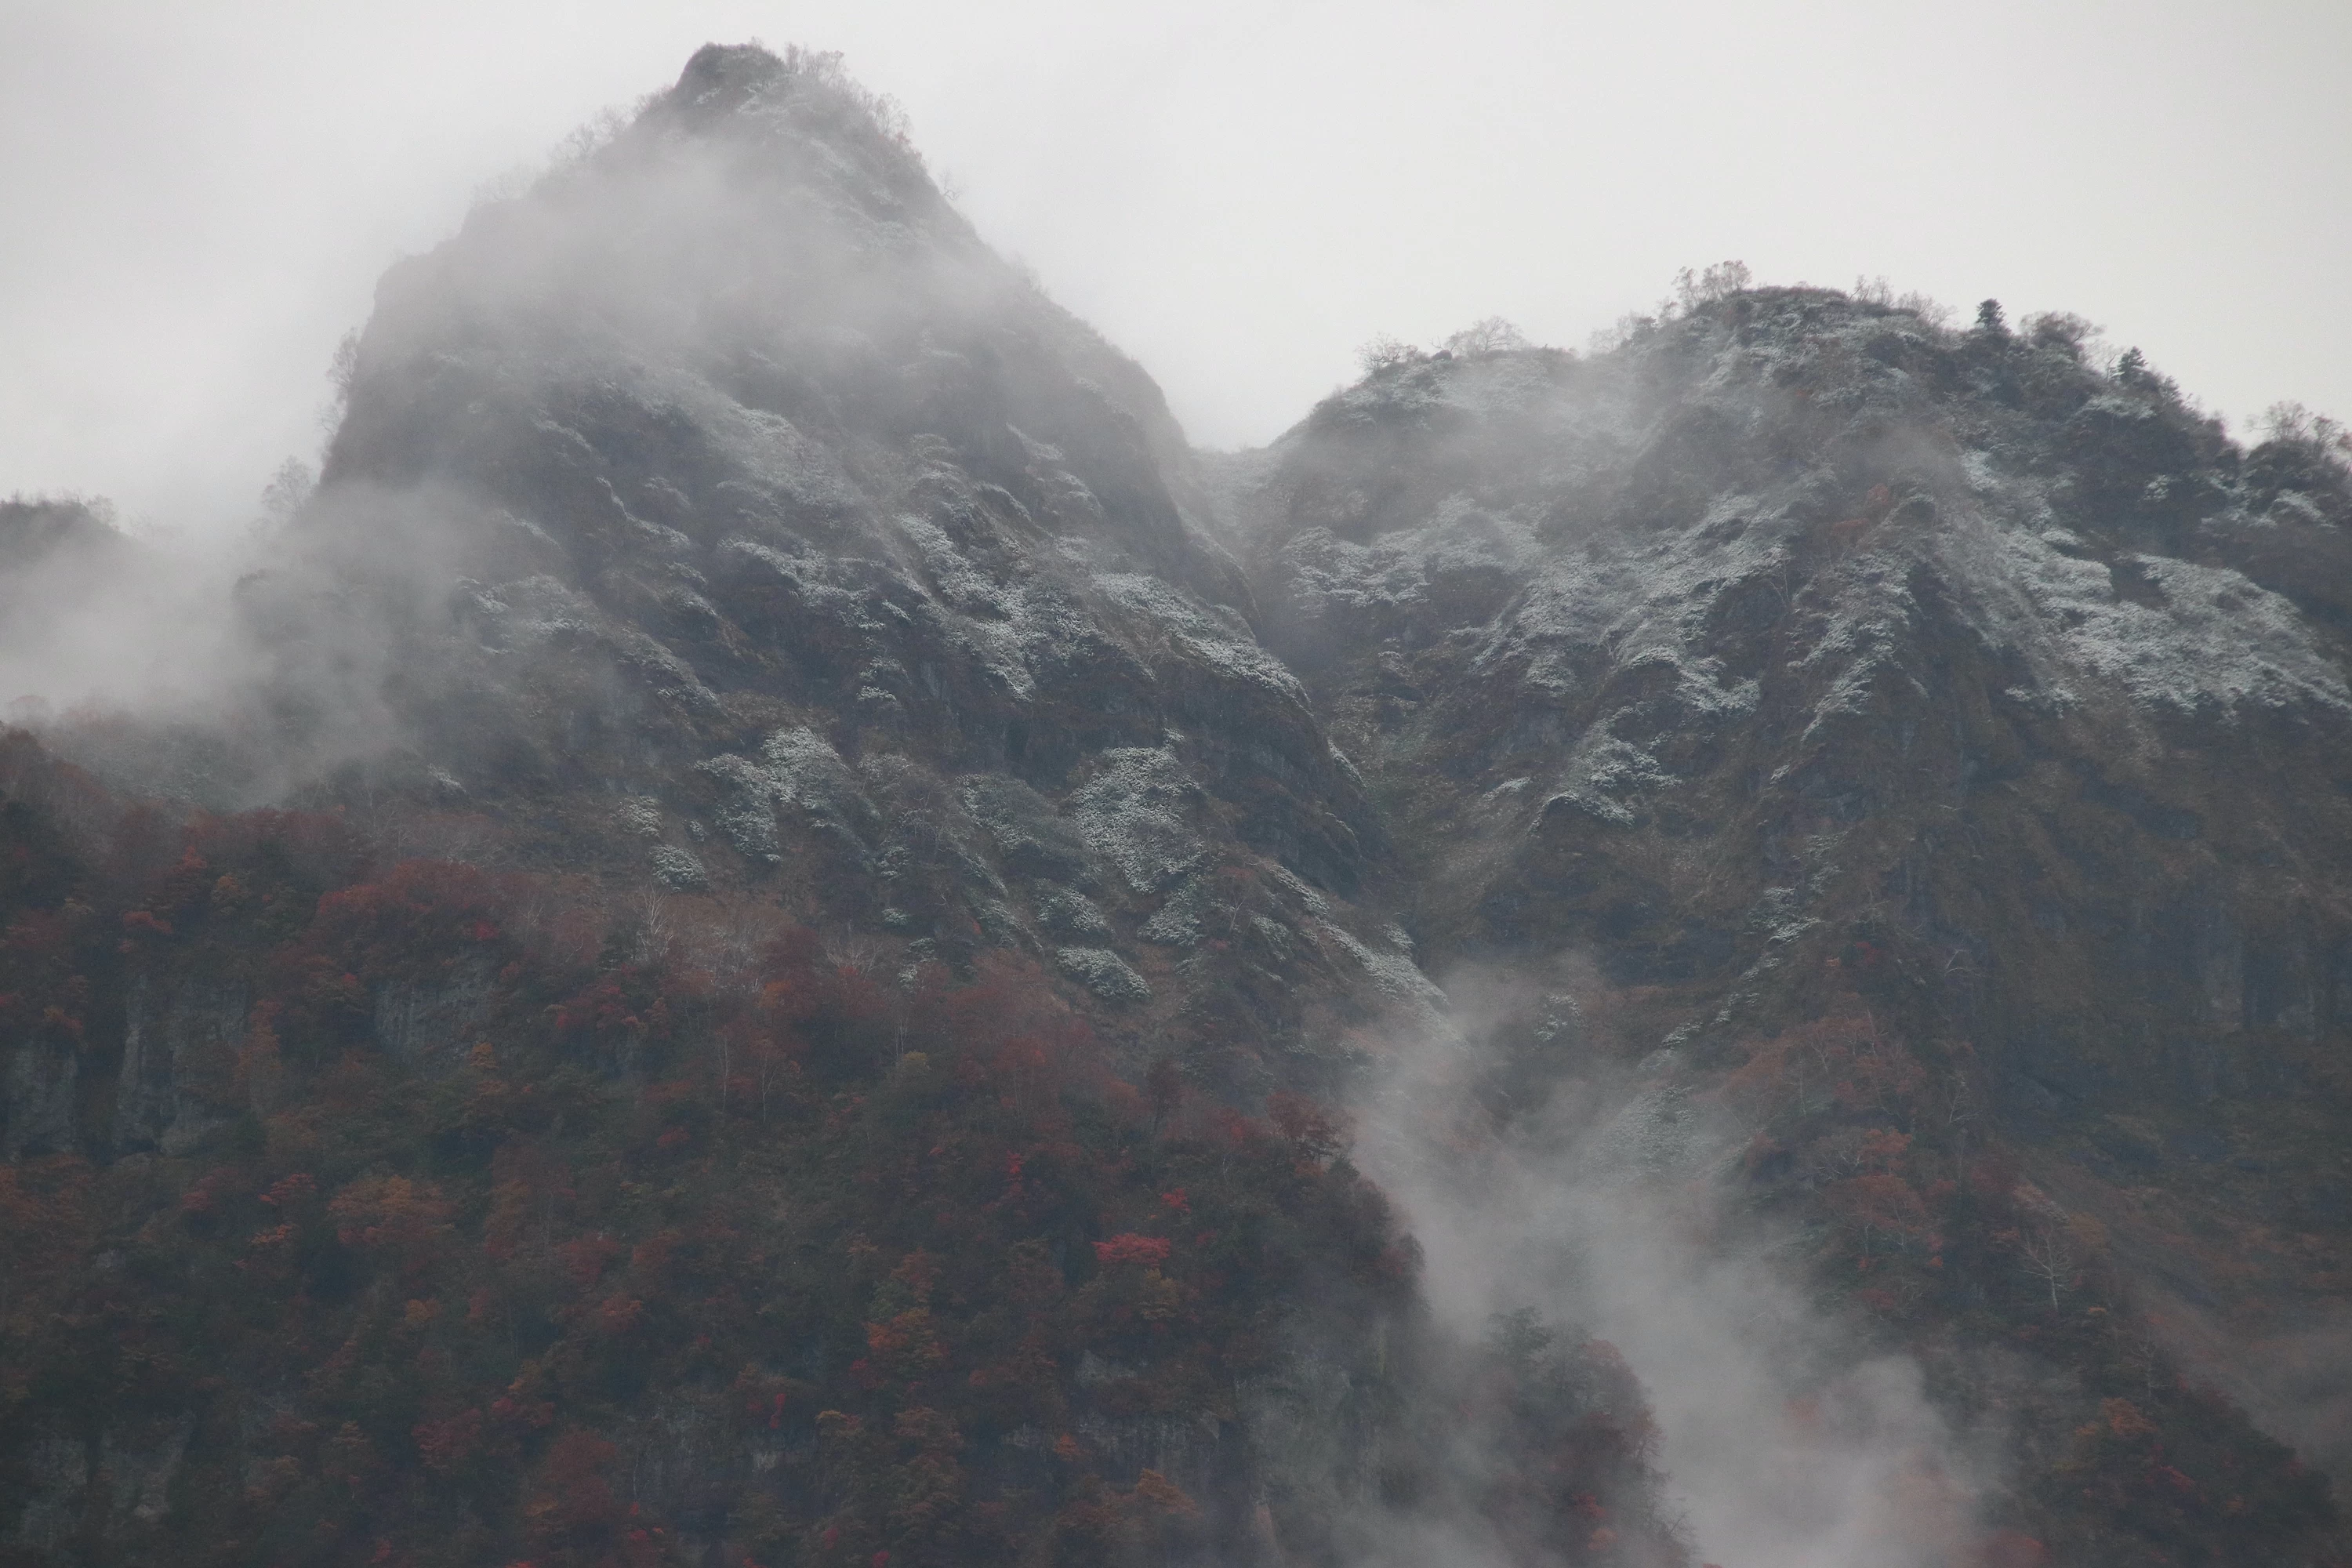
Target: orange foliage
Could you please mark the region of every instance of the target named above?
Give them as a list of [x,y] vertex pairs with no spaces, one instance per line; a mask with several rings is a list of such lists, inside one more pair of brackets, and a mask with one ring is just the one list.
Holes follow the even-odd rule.
[[329,1211],[338,1226],[338,1237],[345,1246],[388,1258],[404,1274],[416,1274],[431,1267],[446,1247],[454,1206],[434,1184],[399,1175],[364,1176],[348,1185],[330,1203]]
[[1934,1242],[1934,1227],[1919,1194],[1901,1176],[1880,1172],[1837,1183],[1824,1189],[1823,1195],[1832,1211],[1873,1237],[1881,1234],[1895,1240]]
[[1168,1239],[1131,1234],[1123,1234],[1094,1244],[1094,1249],[1099,1261],[1107,1265],[1135,1264],[1155,1268],[1167,1261],[1172,1245]]

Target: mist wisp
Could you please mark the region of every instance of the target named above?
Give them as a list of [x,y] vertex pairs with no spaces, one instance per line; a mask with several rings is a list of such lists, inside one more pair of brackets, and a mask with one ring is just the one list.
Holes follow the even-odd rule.
[[1926,1568],[1955,1560],[1977,1533],[1969,1499],[1989,1476],[1988,1444],[1956,1431],[1929,1402],[1916,1361],[1874,1346],[1862,1326],[1819,1304],[1806,1279],[1800,1235],[1734,1210],[1727,1181],[1748,1140],[1731,1112],[1692,1089],[1676,1049],[1663,1048],[1627,1068],[1595,1048],[1573,993],[1540,991],[1524,977],[1481,970],[1450,977],[1457,1031],[1421,1029],[1402,1039],[1364,1101],[1356,1159],[1391,1196],[1426,1254],[1425,1291],[1440,1324],[1466,1338],[1519,1313],[1591,1334],[1620,1352],[1648,1396],[1667,1504],[1697,1555],[1723,1568]]
[[[0,503],[0,554],[8,569],[0,581],[0,700],[9,722],[34,729],[94,761],[131,761],[131,732],[227,735],[250,721],[249,698],[265,668],[267,656],[232,610],[237,582],[257,563],[257,542],[140,537],[117,530],[105,504],[72,499],[18,499]],[[221,780],[197,781],[141,768],[142,781],[199,795],[219,795]]]

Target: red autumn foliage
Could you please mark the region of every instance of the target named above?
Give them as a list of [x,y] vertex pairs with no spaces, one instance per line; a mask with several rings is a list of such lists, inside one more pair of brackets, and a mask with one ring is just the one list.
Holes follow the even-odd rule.
[[[1198,1558],[1223,1507],[1190,1472],[1147,1470],[1099,1435],[1129,1419],[1213,1430],[1314,1324],[1375,1409],[1410,1349],[1418,1254],[1375,1190],[1336,1159],[1345,1131],[1315,1101],[1277,1094],[1256,1119],[1156,1056],[1140,1076],[1018,954],[985,953],[961,977],[898,945],[850,963],[768,905],[676,915],[683,935],[654,944],[583,883],[411,859],[380,870],[334,816],[124,814],[66,769],[42,785],[81,815],[68,831],[0,808],[0,1025],[88,1062],[134,963],[159,998],[201,975],[244,998],[244,1034],[226,1071],[176,1081],[199,1142],[100,1173],[69,1152],[0,1164],[0,1392],[14,1432],[131,1432],[160,1412],[213,1411],[183,1462],[190,1528],[261,1562],[518,1561],[591,1568],[675,1559],[677,1521],[723,1521],[729,1562],[1010,1563]],[[1926,1058],[1862,1016],[1825,1020],[1757,1048],[1737,1092],[1770,1122],[1753,1166],[1800,1172],[1845,1221],[1833,1243],[1866,1247],[1889,1315],[2016,1190],[2016,1169],[1980,1140],[1955,1160],[1930,1126]],[[1630,1375],[1603,1345],[1495,1346],[1444,1385],[1507,1458],[1461,1479],[1467,1503],[1524,1561],[1630,1561],[1644,1538],[1632,1496],[1652,1435]],[[2227,1423],[2165,1390],[2157,1436],[2102,1418],[2071,1477],[2137,1515],[2289,1517],[2310,1487],[2198,1441]],[[378,1038],[389,996],[449,1037],[409,1057]],[[696,920],[758,931],[723,963]],[[673,1466],[696,1443],[744,1463]],[[0,781],[33,764],[0,736]]]
[[1168,1239],[1132,1234],[1124,1234],[1093,1244],[1097,1260],[1106,1265],[1137,1265],[1147,1268],[1157,1268],[1167,1261],[1172,1245]]

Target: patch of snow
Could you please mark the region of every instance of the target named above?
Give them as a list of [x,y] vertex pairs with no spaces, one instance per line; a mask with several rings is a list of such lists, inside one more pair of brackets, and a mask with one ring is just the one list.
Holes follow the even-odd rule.
[[2048,700],[2103,686],[2143,709],[2220,716],[2242,708],[2279,709],[2308,703],[2352,713],[2352,693],[2291,602],[2232,570],[2146,554],[2119,558],[2156,588],[2160,605],[2121,599],[2107,565],[2064,555],[2044,538],[1978,517],[1939,531],[1936,549],[1950,564],[1952,581],[1964,591],[1975,627],[1990,645],[2021,656]]
[[1113,604],[1152,623],[1180,654],[1224,679],[1269,689],[1303,707],[1307,700],[1303,687],[1289,668],[1259,644],[1248,627],[1231,610],[1213,609],[1155,577],[1131,574],[1105,573],[1095,574],[1095,585]]
[[759,763],[728,753],[698,764],[697,769],[729,787],[730,797],[717,814],[720,830],[742,856],[772,864],[782,862],[775,813],[781,807],[798,804],[814,819],[839,826],[856,837],[856,825],[871,817],[872,808],[850,770],[829,743],[804,726],[775,731],[763,744]]
[[1190,818],[1199,789],[1171,752],[1156,748],[1118,748],[1101,753],[1102,771],[1073,795],[1066,815],[1090,852],[1116,868],[1133,892],[1155,893],[1193,868],[1205,858],[1206,845]]
[[1012,595],[964,554],[941,528],[912,514],[901,513],[894,520],[898,530],[914,545],[940,598],[950,606],[965,615],[1003,620],[1014,614],[1015,603]]
[[1061,972],[1105,1000],[1132,1004],[1149,999],[1152,993],[1146,980],[1116,953],[1104,948],[1067,946],[1055,949],[1055,963]]
[[650,849],[649,858],[656,879],[668,889],[680,891],[699,891],[707,889],[709,884],[707,871],[699,860],[686,850],[667,845],[658,845]]
[[1448,1004],[1444,993],[1425,976],[1409,956],[1396,952],[1380,952],[1369,947],[1337,924],[1327,921],[1316,922],[1318,939],[1339,949],[1359,964],[1383,994],[1394,1000],[1416,1004],[1433,1011],[1442,1012]]
[[1039,920],[1047,929],[1076,936],[1103,937],[1112,933],[1109,922],[1093,901],[1073,889],[1049,884],[1040,889],[1034,903]]
[[1191,947],[1202,941],[1202,921],[1213,911],[1224,908],[1215,898],[1211,879],[1197,874],[1183,880],[1168,898],[1160,910],[1142,924],[1139,933],[1145,941],[1166,946]]

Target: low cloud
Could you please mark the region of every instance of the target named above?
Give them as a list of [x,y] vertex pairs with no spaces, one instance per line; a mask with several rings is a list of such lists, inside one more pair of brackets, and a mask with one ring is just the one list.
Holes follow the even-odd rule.
[[1437,1316],[1459,1335],[1477,1335],[1499,1314],[1525,1311],[1612,1344],[1642,1382],[1656,1422],[1666,1494],[1698,1556],[1727,1568],[1926,1568],[1953,1561],[1978,1534],[1970,1501],[1990,1473],[1980,1442],[1954,1430],[1927,1397],[1921,1366],[1818,1300],[1796,1233],[1734,1208],[1728,1175],[1748,1140],[1729,1115],[1706,1100],[1675,1049],[1661,1049],[1632,1068],[1614,1064],[1584,1017],[1593,990],[1546,989],[1525,974],[1488,970],[1450,976],[1455,1030],[1419,1031],[1399,1042],[1363,1103],[1357,1160],[1393,1197],[1425,1251],[1427,1290]]

